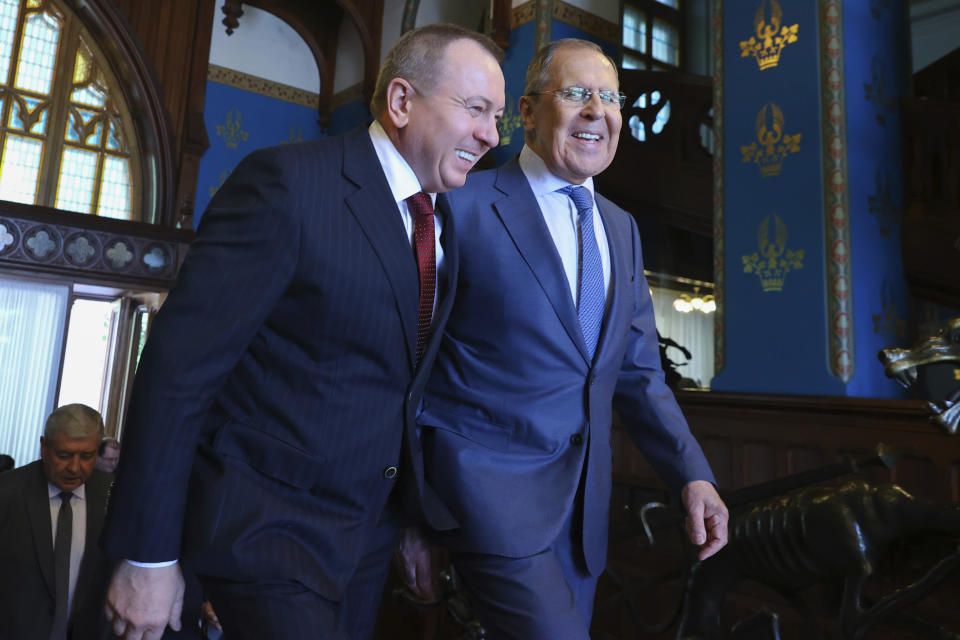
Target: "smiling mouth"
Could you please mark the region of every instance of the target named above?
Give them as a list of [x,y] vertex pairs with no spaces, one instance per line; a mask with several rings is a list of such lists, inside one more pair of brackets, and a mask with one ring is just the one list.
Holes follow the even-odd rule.
[[456,155],[460,158],[465,160],[469,162],[474,162],[478,157],[477,155],[463,150],[456,150]]
[[578,132],[573,134],[573,137],[584,140],[589,141],[595,142],[601,140],[601,135],[587,132]]

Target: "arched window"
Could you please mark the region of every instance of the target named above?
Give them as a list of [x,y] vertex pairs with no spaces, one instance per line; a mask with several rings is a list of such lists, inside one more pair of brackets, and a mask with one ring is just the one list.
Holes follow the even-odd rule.
[[140,155],[130,113],[118,83],[93,39],[78,18],[58,0],[0,0],[0,148],[0,199],[119,219],[142,220],[140,165]]

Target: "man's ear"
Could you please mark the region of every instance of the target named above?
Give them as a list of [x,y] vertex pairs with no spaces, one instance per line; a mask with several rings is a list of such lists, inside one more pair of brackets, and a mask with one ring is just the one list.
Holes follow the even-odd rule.
[[535,98],[525,95],[520,97],[518,104],[518,110],[525,133],[532,132],[535,128],[534,103]]
[[415,90],[411,84],[406,80],[402,78],[394,78],[389,82],[386,92],[386,116],[394,126],[399,129],[405,126],[409,121],[409,117],[411,105],[411,100]]

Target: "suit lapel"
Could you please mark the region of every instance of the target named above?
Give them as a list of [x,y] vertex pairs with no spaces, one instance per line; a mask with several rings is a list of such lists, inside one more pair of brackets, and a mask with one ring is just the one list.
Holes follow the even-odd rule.
[[378,257],[394,293],[406,341],[407,350],[411,365],[415,361],[416,325],[419,283],[416,265],[412,251],[405,240],[407,236],[398,210],[366,129],[361,129],[344,138],[344,176],[358,186],[358,190],[348,195],[345,200],[347,206],[365,233]]
[[[99,536],[102,531],[105,515],[107,480],[99,481],[100,472],[95,471],[85,485],[86,533],[84,553],[79,570],[74,601],[75,605],[85,593],[87,585],[92,583],[94,573],[100,558],[99,541]],[[71,619],[76,615],[78,607],[74,606],[71,612]]]
[[[611,271],[610,282],[611,300],[603,321],[597,348],[597,359],[603,356],[613,336],[622,335],[622,331],[612,329],[624,312],[624,305],[630,304],[633,299],[631,292],[634,278],[631,255],[625,243],[631,236],[630,229],[614,229],[615,219],[610,210],[614,205],[601,196],[597,196],[597,204],[603,222],[610,254],[610,265]],[[626,317],[632,317],[631,313]]]
[[533,273],[551,304],[562,325],[589,366],[590,360],[561,260],[538,205],[537,201],[515,158],[499,169],[495,185],[506,197],[494,202],[493,206],[514,242],[518,250]]
[[38,564],[50,595],[53,597],[55,590],[53,558],[52,524],[50,514],[50,500],[45,476],[41,465],[37,465],[35,477],[30,484],[29,494],[26,498],[28,516]]

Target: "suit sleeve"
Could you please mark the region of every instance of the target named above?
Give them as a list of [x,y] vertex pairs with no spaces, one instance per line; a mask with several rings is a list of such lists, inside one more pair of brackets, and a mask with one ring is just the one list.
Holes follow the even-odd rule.
[[634,301],[633,318],[627,340],[627,346],[615,389],[614,404],[631,437],[671,492],[678,493],[686,483],[696,480],[714,481],[714,477],[700,446],[692,435],[673,393],[667,385],[660,362],[659,349],[652,302],[647,281],[643,272],[641,243],[635,222],[630,218],[633,254],[633,291]]
[[296,269],[300,231],[289,186],[297,184],[303,163],[285,162],[281,151],[276,148],[257,151],[241,163],[211,201],[174,286],[154,322],[138,368],[123,436],[123,450],[117,481],[110,495],[110,511],[104,534],[104,546],[109,555],[145,562],[169,561],[178,558],[189,475],[196,449],[204,429],[205,415],[222,385],[291,281]]

